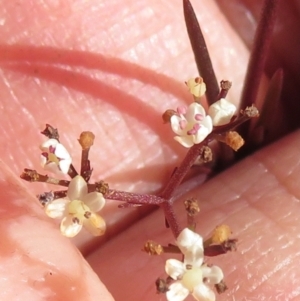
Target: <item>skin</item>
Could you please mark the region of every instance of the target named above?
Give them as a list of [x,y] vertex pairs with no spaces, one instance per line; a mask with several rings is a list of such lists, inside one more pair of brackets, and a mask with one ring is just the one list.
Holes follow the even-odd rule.
[[[175,241],[170,232],[165,229],[162,213],[157,211],[138,221],[145,210],[121,210],[116,208],[118,204],[110,202],[103,214],[108,224],[107,235],[99,240],[83,234],[72,241],[61,236],[56,223],[45,216],[34,195],[46,190],[55,189],[42,184],[32,184],[21,182],[18,177],[23,168],[34,168],[41,172],[38,145],[45,139],[38,133],[47,122],[58,128],[65,146],[71,151],[75,166],[79,166],[80,150],[76,140],[82,130],[92,130],[97,137],[90,156],[94,169],[93,178],[106,180],[112,188],[152,194],[160,189],[187,151],[174,141],[169,126],[162,124],[160,117],[163,111],[192,101],[182,81],[197,75],[182,16],[181,1],[129,1],[89,2],[77,1],[35,2],[2,1],[1,5],[0,88],[2,112],[1,133],[1,192],[0,225],[3,235],[0,250],[0,300],[112,300],[111,296],[96,276],[95,271],[110,291],[116,300],[164,300],[164,296],[154,294],[153,282],[158,276],[164,276],[163,269],[166,256],[152,258],[139,251],[145,239],[150,238],[165,244]],[[238,252],[208,260],[222,267],[229,290],[217,300],[296,300],[299,294],[297,282],[299,278],[298,260],[299,200],[300,192],[298,182],[300,171],[298,166],[299,132],[295,132],[274,144],[251,156],[200,187],[203,176],[190,179],[185,185],[187,193],[180,193],[181,201],[191,196],[199,198],[201,209],[197,225],[198,232],[206,238],[217,224],[228,223],[239,240]],[[206,35],[208,45],[219,80],[226,78],[235,82],[228,98],[237,105],[249,51],[213,1],[196,1],[193,5]],[[287,53],[283,66],[287,72],[293,69],[296,58]],[[180,214],[180,223],[185,226],[185,218],[179,200],[176,209]],[[74,242],[85,255],[90,267],[75,247]],[[247,10],[255,9],[245,0]],[[295,10],[290,10],[288,14],[295,16]]]

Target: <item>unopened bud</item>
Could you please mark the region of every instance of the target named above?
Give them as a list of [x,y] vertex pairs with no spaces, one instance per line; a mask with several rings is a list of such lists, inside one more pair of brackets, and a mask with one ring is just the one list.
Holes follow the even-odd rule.
[[201,77],[198,77],[190,79],[186,82],[185,82],[191,94],[198,98],[204,95],[206,91],[206,85],[203,81],[203,78]]
[[227,225],[221,225],[219,226],[218,226],[214,229],[213,234],[211,238],[211,242],[214,243],[219,243],[217,244],[223,243],[223,242],[228,240],[229,236],[231,235],[231,231],[229,226]]
[[236,151],[241,147],[244,145],[244,139],[235,131],[230,131],[226,133],[225,139],[225,143],[229,146],[234,150]]
[[215,285],[216,291],[220,294],[225,292],[228,288],[224,281],[222,279],[221,282],[216,284]]
[[141,250],[151,255],[159,255],[163,253],[164,252],[163,247],[159,244],[153,241],[150,240],[146,242],[143,249]]
[[45,192],[41,194],[37,195],[37,197],[40,203],[44,206],[49,203],[53,201],[54,199],[54,194],[51,190],[50,192]]
[[193,216],[197,215],[200,211],[200,208],[198,204],[197,200],[192,198],[192,199],[185,200],[184,202],[185,208],[188,214],[188,215]]
[[52,125],[46,124],[46,125],[45,129],[40,133],[42,134],[49,138],[50,139],[54,139],[59,140],[59,137],[58,130],[51,126]]
[[202,162],[205,163],[212,161],[212,157],[213,157],[211,148],[207,146],[203,146],[200,150],[200,153],[199,160],[202,164]]
[[155,282],[157,293],[165,293],[169,290],[167,281],[165,279],[159,278],[155,281]]
[[226,90],[228,91],[231,87],[232,86],[232,82],[231,82],[227,80],[222,80],[220,83],[220,85],[221,89]]
[[249,107],[248,106],[245,110],[241,110],[241,114],[250,118],[257,117],[259,117],[259,112],[257,108],[253,105]]
[[102,193],[105,197],[109,191],[109,187],[108,183],[105,182],[101,180],[102,181],[95,182],[96,187],[95,190],[97,192]]
[[84,131],[86,132],[82,132],[79,139],[78,140],[83,150],[88,149],[92,146],[94,142],[95,136],[92,132],[88,131]]

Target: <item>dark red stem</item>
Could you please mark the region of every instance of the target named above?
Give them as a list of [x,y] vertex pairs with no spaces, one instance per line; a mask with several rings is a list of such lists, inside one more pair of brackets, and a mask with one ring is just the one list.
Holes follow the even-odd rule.
[[189,37],[193,51],[195,59],[199,74],[204,78],[207,88],[206,94],[209,105],[217,101],[217,96],[219,92],[219,86],[214,71],[209,54],[202,32],[196,16],[192,6],[189,0],[183,0],[183,4],[185,21]]
[[166,200],[158,196],[147,194],[143,194],[131,193],[123,191],[111,190],[111,188],[105,196],[107,199],[121,201],[133,204],[146,205],[160,205],[164,202],[166,201]]
[[164,214],[169,226],[172,231],[175,238],[177,238],[179,235],[182,229],[180,229],[177,218],[174,211],[172,202],[168,201],[161,204],[161,208],[164,210]]
[[191,147],[184,159],[181,163],[179,167],[175,170],[168,183],[163,191],[160,195],[163,199],[165,199],[169,200],[172,196],[177,187],[178,187],[192,166],[199,155],[201,149],[204,143],[200,143],[195,145]]

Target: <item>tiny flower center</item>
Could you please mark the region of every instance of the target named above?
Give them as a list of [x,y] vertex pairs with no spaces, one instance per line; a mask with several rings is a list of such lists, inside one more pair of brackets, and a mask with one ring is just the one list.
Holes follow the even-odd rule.
[[48,162],[53,162],[57,164],[58,165],[60,160],[59,159],[54,153],[48,153],[48,159],[47,157]]
[[181,281],[184,286],[191,292],[193,292],[194,288],[199,284],[203,282],[203,277],[202,270],[199,268],[191,268],[193,269],[189,269],[185,272]]
[[199,130],[201,126],[201,125],[197,123],[193,125],[193,128],[188,131],[187,130],[187,135],[196,135]]
[[80,219],[81,219],[85,218],[86,212],[90,212],[90,211],[89,207],[85,205],[82,201],[78,200],[72,200],[68,205],[68,210],[69,214],[73,215]]

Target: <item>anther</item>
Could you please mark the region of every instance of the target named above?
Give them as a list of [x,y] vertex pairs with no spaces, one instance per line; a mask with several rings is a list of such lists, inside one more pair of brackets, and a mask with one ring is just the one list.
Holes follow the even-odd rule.
[[178,114],[182,114],[183,115],[187,113],[187,109],[186,106],[180,106],[176,108],[178,109],[177,110]]
[[201,114],[195,114],[194,118],[195,118],[196,121],[202,121],[203,119],[203,115]]

